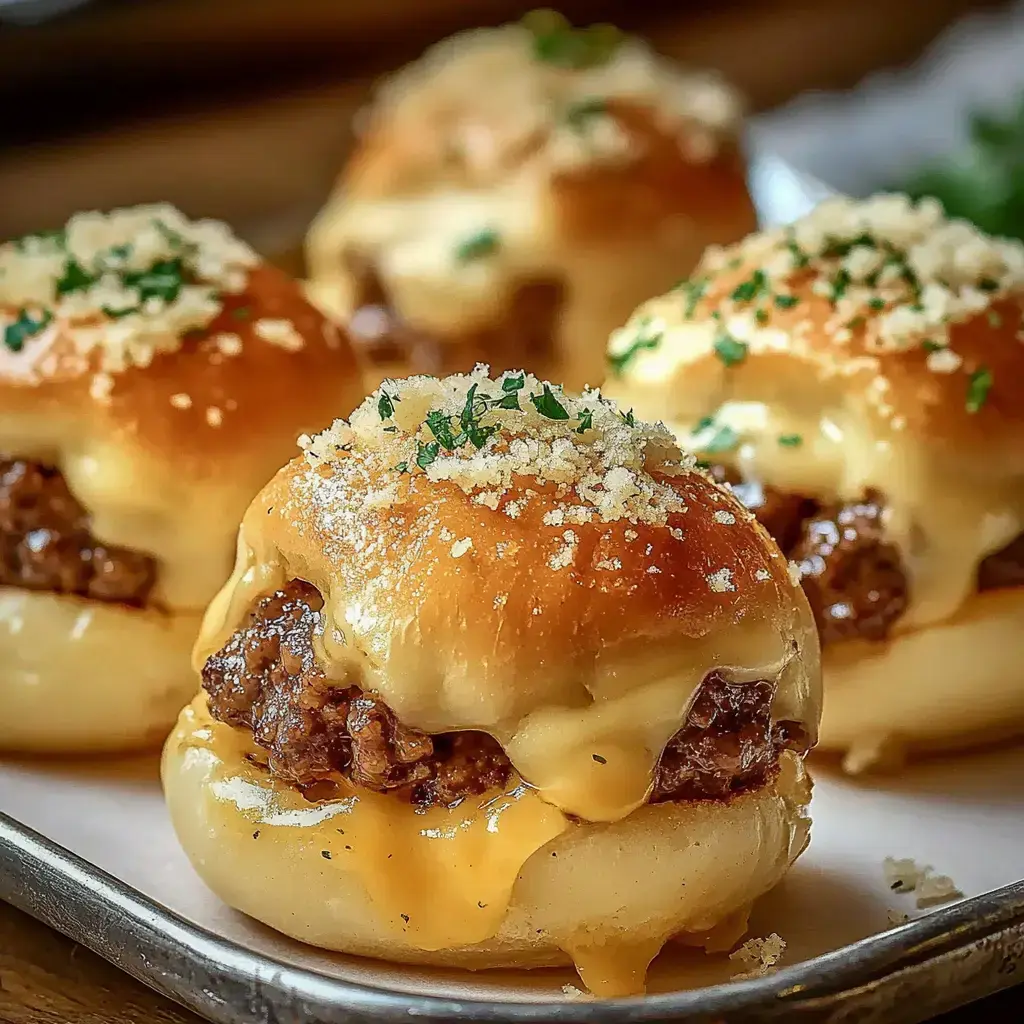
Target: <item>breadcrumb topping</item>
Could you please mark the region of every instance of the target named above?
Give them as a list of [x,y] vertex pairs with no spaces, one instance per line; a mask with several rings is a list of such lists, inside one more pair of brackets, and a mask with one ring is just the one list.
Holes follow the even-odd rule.
[[899,894],[915,894],[915,902],[918,909],[923,909],[949,902],[962,897],[962,893],[949,876],[936,875],[931,865],[919,865],[911,858],[898,858],[886,857],[883,863],[883,872],[887,884],[892,891]]
[[[811,331],[820,329],[809,319],[800,319],[801,289],[809,278],[812,293],[828,301],[833,311],[823,329],[837,349],[859,339],[863,355],[845,360],[840,370],[851,374],[878,368],[876,354],[924,349],[928,371],[938,374],[965,373],[964,398],[966,412],[975,413],[983,406],[994,382],[989,369],[967,364],[950,346],[950,327],[985,314],[995,329],[1003,323],[999,305],[1024,294],[1024,242],[988,236],[965,220],[947,218],[937,200],[914,200],[902,194],[882,194],[866,199],[832,198],[790,226],[755,234],[733,247],[709,250],[695,275],[662,303],[662,317],[644,310],[611,338],[608,357],[612,373],[623,373],[632,362],[643,363],[646,350],[657,350],[672,333],[666,319],[708,326],[708,342],[726,368],[742,364],[749,353],[799,348]],[[868,396],[884,413],[888,380],[876,373],[877,390]],[[788,314],[785,330],[776,325],[781,313]],[[691,334],[682,343],[693,344]]]
[[[404,475],[423,474],[432,481],[451,481],[469,495],[486,497],[481,503],[516,519],[539,493],[521,486],[524,478],[555,489],[555,507],[546,509],[545,523],[559,526],[593,521],[665,524],[670,514],[686,512],[686,506],[669,479],[692,472],[696,464],[692,454],[681,452],[665,425],[638,422],[631,412],[624,413],[593,389],[576,398],[524,371],[509,371],[492,380],[487,367],[479,364],[472,373],[440,379],[422,376],[386,381],[350,417],[314,437],[299,438],[309,466],[316,468],[357,451],[368,466],[396,484]],[[561,536],[562,546],[552,559],[552,569],[571,565],[579,537],[569,528]],[[514,499],[508,496],[515,480],[519,488]],[[321,487],[329,487],[329,477],[323,477]]]
[[[28,236],[0,245],[0,329],[6,351],[16,354],[39,345],[41,350],[58,339],[69,348],[60,358],[98,366],[99,372],[116,374],[132,366],[147,367],[157,353],[177,351],[188,332],[204,328],[223,310],[222,296],[244,291],[249,269],[258,263],[258,256],[222,223],[211,220],[191,221],[169,204],[153,204],[111,211],[77,213],[58,231]],[[55,371],[57,363],[41,364],[43,373]]]
[[648,108],[661,130],[677,136],[682,158],[702,163],[715,157],[723,138],[736,135],[743,109],[737,93],[715,74],[686,69],[659,56],[642,41],[605,24],[576,29],[553,11],[535,11],[516,24],[463,32],[437,44],[381,86],[375,106],[363,115],[362,122],[393,121],[399,124],[442,124],[438,160],[456,161],[475,178],[491,178],[527,159],[538,158],[553,171],[574,170],[592,163],[629,163],[640,155],[612,112],[616,103]]
[[749,969],[736,977],[744,978],[763,976],[778,964],[786,948],[786,942],[775,932],[764,938],[753,938],[748,940],[729,956],[730,960],[738,961]]

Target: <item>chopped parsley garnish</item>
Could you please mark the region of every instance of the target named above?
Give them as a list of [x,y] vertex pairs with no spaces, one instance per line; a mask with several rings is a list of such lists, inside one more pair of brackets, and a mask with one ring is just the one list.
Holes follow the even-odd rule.
[[441,446],[448,451],[454,451],[463,444],[467,439],[465,435],[458,435],[453,432],[451,418],[438,410],[431,410],[426,417],[425,423]]
[[750,302],[768,290],[768,279],[764,272],[759,269],[753,272],[751,278],[737,286],[731,294],[731,298],[737,302]]
[[713,344],[714,350],[719,359],[728,367],[732,367],[741,363],[746,359],[748,352],[748,347],[746,343],[735,338],[723,329],[716,338]]
[[925,352],[930,354],[936,352],[941,351],[945,346],[931,339],[926,339],[922,341],[922,347]]
[[409,472],[408,461],[403,461],[395,466],[395,471],[400,474],[404,474]]
[[596,762],[603,765],[607,763],[607,759],[600,754],[594,753],[591,758]]
[[707,278],[696,278],[685,282],[682,286],[687,291],[687,298],[684,310],[684,316],[689,319],[693,317],[698,302],[705,293],[709,282]]
[[522,19],[522,23],[532,35],[532,54],[536,60],[565,68],[578,70],[598,66],[607,62],[622,42],[623,34],[611,25],[597,25],[576,29],[559,13],[549,10],[536,10],[528,14]]
[[[478,386],[475,382],[468,391],[465,405],[460,418],[460,424],[467,440],[478,449],[482,448],[488,439],[501,429],[496,425],[481,425],[480,418],[490,407],[487,398],[482,396],[478,398],[476,394]],[[501,401],[510,398],[515,398],[518,403],[518,394],[510,391]]]
[[640,323],[632,340],[624,349],[619,352],[608,354],[607,361],[613,374],[620,375],[640,351],[656,349],[662,341],[663,335],[662,330],[652,327],[649,319],[645,319]]
[[397,395],[392,397],[382,388],[377,408],[380,419],[385,420],[393,417],[395,403],[400,401]]
[[565,111],[565,121],[574,131],[581,132],[586,130],[594,118],[604,115],[608,110],[607,101],[599,97],[591,97],[573,103]]
[[997,291],[999,288],[999,282],[991,278],[983,278],[978,284],[979,289],[984,292],[991,293]]
[[970,375],[966,400],[966,410],[972,414],[977,413],[985,404],[994,382],[993,373],[987,367],[982,367]]
[[86,272],[82,266],[73,258],[69,258],[65,264],[63,276],[56,282],[56,290],[58,297],[71,293],[88,289],[97,280],[94,276]]
[[525,385],[525,372],[515,376],[510,376],[505,378],[502,382],[502,390],[505,392],[512,392],[521,390]]
[[789,309],[797,305],[799,300],[796,296],[785,294],[776,294],[773,301],[776,307],[780,309]]
[[3,342],[5,347],[12,352],[19,352],[23,349],[25,342],[41,332],[49,323],[53,315],[46,311],[38,318],[33,317],[23,308],[15,321],[4,328]]
[[420,443],[417,454],[416,463],[421,469],[425,469],[437,459],[440,449],[440,445],[436,442],[430,442],[426,443]]
[[864,233],[850,240],[832,240],[822,253],[825,258],[844,258],[855,248],[862,247],[876,248],[876,241],[870,234]]
[[483,228],[460,242],[456,248],[455,253],[456,262],[464,264],[492,255],[498,250],[500,243],[500,236],[494,228]]
[[552,391],[549,385],[546,381],[543,385],[543,393],[539,396],[531,395],[530,399],[536,409],[541,415],[554,420],[569,420],[569,413],[560,403]]
[[240,306],[231,311],[231,316],[237,320],[243,320],[249,317],[251,311],[250,307],[244,306]]
[[758,308],[755,312],[754,316],[757,323],[762,326],[768,322],[769,318],[769,314],[767,310],[763,308]]
[[808,255],[799,246],[794,238],[791,235],[786,242],[786,246],[792,256],[794,269],[802,269],[808,266],[810,259]]
[[620,416],[627,425],[633,427],[636,425],[634,410],[631,408],[628,412],[624,413],[620,412]]
[[802,436],[798,434],[783,434],[778,437],[778,442],[780,446],[787,447],[798,447],[802,444],[803,440]]
[[593,411],[589,409],[585,409],[580,415],[579,424],[575,431],[578,435],[583,433],[592,428]]
[[735,429],[725,424],[716,424],[714,417],[708,416],[698,421],[692,439],[693,447],[704,454],[718,454],[734,450],[739,445],[739,436]]
[[987,314],[987,320],[990,326],[997,328],[1001,327],[1003,323],[1001,315],[997,312],[993,310],[989,310]]
[[868,300],[868,308],[874,311],[880,311],[884,309],[886,305],[885,299],[875,297]]
[[851,283],[851,278],[848,271],[843,268],[840,268],[830,282],[831,290],[831,301],[835,303],[842,299]]

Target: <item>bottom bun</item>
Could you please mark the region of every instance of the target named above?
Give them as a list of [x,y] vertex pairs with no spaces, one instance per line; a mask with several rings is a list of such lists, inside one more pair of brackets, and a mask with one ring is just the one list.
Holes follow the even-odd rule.
[[190,666],[190,650],[202,618],[196,613],[169,615],[61,595],[0,587],[0,749],[36,753],[63,754],[123,751],[157,746],[162,742],[184,700],[195,690],[195,676]]
[[315,804],[246,759],[256,753],[241,731],[211,721],[202,696],[185,709],[163,752],[163,783],[174,827],[198,874],[225,902],[289,936],[324,948],[394,961],[469,968],[546,966],[574,962],[588,987],[603,996],[642,992],[647,965],[670,937],[717,949],[728,948],[742,935],[751,903],[777,883],[808,842],[810,784],[799,758],[787,752],[774,782],[728,802],[664,803],[642,807],[616,823],[591,823],[568,819],[524,786],[502,796],[419,813],[396,797],[355,790]]
[[971,597],[954,617],[940,624],[898,635],[883,643],[852,641],[824,649],[823,658],[825,693],[819,748],[845,753],[844,766],[850,771],[897,766],[907,755],[970,747],[1024,732],[1024,669],[1020,668],[1024,644],[1024,587],[989,591]]

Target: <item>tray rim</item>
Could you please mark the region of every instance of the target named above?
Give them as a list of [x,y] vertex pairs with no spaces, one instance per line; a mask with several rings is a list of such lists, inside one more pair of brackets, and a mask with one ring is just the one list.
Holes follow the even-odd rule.
[[948,960],[986,952],[1002,959],[995,975],[1006,980],[984,991],[952,992],[939,1013],[1012,985],[1019,966],[1024,966],[1024,880],[935,911],[924,917],[765,976],[679,992],[613,1000],[519,1002],[419,995],[334,978],[316,970],[291,966],[197,925],[8,815],[0,811],[0,898],[73,939],[173,1000],[221,1024],[241,1024],[254,1018],[275,1021],[306,1020],[392,1022],[412,1018],[428,1021],[467,1020],[523,1024],[557,1019],[568,1024],[602,1024],[672,1020],[766,1020],[796,1013],[807,1019],[828,1020],[851,996],[871,997],[878,986]]

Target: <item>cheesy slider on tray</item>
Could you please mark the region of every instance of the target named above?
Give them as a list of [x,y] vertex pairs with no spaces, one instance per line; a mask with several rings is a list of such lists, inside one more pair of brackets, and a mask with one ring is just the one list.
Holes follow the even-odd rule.
[[612,338],[610,390],[648,416],[664,419],[728,481],[795,562],[821,631],[826,692],[821,746],[845,752],[850,770],[898,759],[908,752],[959,746],[1021,730],[1024,724],[1020,631],[1024,613],[1024,245],[986,236],[965,222],[945,219],[937,203],[886,194],[863,201],[832,199],[789,229],[754,235],[734,248],[709,253],[693,280],[645,306]]
[[191,221],[167,205],[74,215],[61,230],[0,245],[0,748],[60,752],[116,749],[161,742],[194,683],[188,657],[203,611],[230,568],[238,517],[305,430],[322,421],[355,387],[354,357],[337,328],[305,301],[297,284],[263,262],[217,221]]
[[678,66],[607,25],[576,30],[551,12],[536,12],[522,23],[462,33],[439,44],[383,84],[363,119],[355,152],[306,239],[312,296],[346,319],[373,382],[410,372],[468,371],[477,360],[552,374],[573,388],[601,382],[604,338],[644,298],[687,275],[708,243],[736,241],[756,225],[738,142],[742,109],[734,91],[714,75]]
[[809,607],[779,551],[737,500],[695,469],[664,428],[638,423],[590,391],[577,400],[525,373],[490,378],[482,366],[470,375],[388,382],[350,417],[317,436],[260,493],[241,522],[236,570],[207,613],[195,654],[203,691],[183,713],[165,748],[162,776],[174,826],[197,871],[227,903],[292,936],[323,947],[390,960],[477,968],[575,963],[588,987],[603,996],[641,991],[648,963],[669,938],[726,949],[742,934],[751,902],[778,882],[807,842],[809,784],[801,763],[816,734],[819,709],[818,646]]

